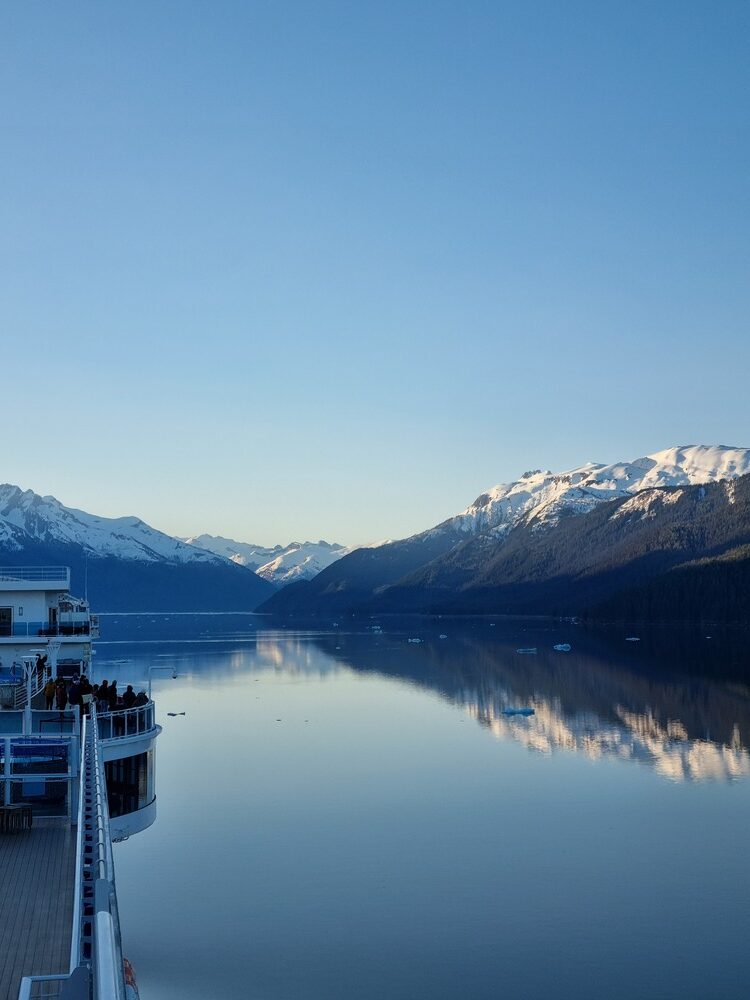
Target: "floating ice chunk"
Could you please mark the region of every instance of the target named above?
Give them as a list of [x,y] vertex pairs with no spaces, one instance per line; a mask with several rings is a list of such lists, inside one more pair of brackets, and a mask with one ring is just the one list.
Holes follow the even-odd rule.
[[410,643],[418,644],[422,642],[422,638],[409,638],[408,641]]
[[560,652],[570,652],[571,648],[570,644],[566,643],[560,643],[562,644],[557,644],[553,646],[553,650]]
[[639,642],[641,638],[637,637],[631,636],[630,637],[626,637],[625,641],[632,642]]
[[448,638],[447,634],[440,634],[439,637],[439,639],[446,639]]
[[523,708],[507,708],[503,710],[503,715],[508,716],[522,716],[527,717],[535,714],[535,709],[527,707]]
[[520,654],[537,654],[537,647],[523,647],[517,649],[516,652]]

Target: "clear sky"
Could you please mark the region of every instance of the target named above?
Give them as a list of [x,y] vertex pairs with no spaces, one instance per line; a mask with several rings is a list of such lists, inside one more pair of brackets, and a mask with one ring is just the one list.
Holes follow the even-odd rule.
[[171,534],[208,532],[265,543],[320,537],[352,543],[406,535],[462,509],[486,488],[526,470],[632,458],[678,443],[750,444],[750,337],[748,329],[750,4],[743,2],[526,2],[284,2],[16,2],[0,7],[0,320],[2,327],[0,398],[5,428],[0,478],[102,515],[136,514]]

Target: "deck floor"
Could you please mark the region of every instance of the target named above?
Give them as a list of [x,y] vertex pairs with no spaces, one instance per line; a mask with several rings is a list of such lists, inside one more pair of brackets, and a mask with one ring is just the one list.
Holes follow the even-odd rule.
[[69,967],[75,869],[76,832],[67,821],[43,821],[35,819],[33,830],[14,834],[0,834],[0,1000],[16,1000],[22,976],[67,972]]

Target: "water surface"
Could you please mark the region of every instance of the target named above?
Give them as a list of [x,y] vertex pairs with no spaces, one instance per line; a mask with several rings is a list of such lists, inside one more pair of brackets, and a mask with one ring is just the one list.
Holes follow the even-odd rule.
[[[628,643],[628,632],[593,634],[573,625],[535,626],[527,623],[391,621],[310,629],[272,628],[254,616],[104,616],[96,672],[120,683],[145,683],[149,665],[163,731],[157,749],[157,820],[153,827],[114,849],[125,951],[135,966],[143,1000],[219,997],[270,1000],[473,998],[738,998],[747,996],[750,878],[746,830],[750,829],[750,706],[743,635],[653,630]],[[572,644],[569,654],[552,650],[560,641]],[[505,713],[533,707],[529,718]]]

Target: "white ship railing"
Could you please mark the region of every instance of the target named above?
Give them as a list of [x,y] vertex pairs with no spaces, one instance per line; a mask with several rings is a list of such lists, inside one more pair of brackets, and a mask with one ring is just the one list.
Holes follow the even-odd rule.
[[155,719],[155,706],[153,701],[149,701],[147,704],[126,709],[121,709],[110,712],[97,711],[98,733],[101,740],[123,739],[157,730]]
[[0,582],[13,582],[17,581],[32,582],[59,582],[67,587],[69,583],[70,567],[62,566],[6,566],[0,568]]
[[[78,779],[77,765],[78,747],[78,734],[61,735],[40,733],[24,734],[20,732],[14,734],[0,736],[0,751],[4,765],[0,771],[0,805],[24,804],[23,786],[26,781],[44,782],[46,786],[64,786],[64,793],[44,803],[50,809],[43,815],[56,816],[68,816],[72,790]],[[14,802],[13,789],[21,790],[20,796]],[[53,805],[64,802],[64,809]]]
[[125,1000],[126,996],[105,775],[100,743],[96,707],[92,704],[89,719],[83,719],[80,790],[76,858],[76,884],[71,942],[70,971],[68,975],[23,977],[18,1000],[54,997],[67,1000]]
[[[18,710],[26,707],[28,699],[28,692],[25,678],[22,675],[19,679],[18,686],[14,686],[13,701],[13,707]],[[31,700],[42,691],[47,681],[47,675],[44,667],[34,667],[31,684]]]
[[67,623],[59,623],[53,626],[44,621],[23,621],[15,620],[10,628],[6,628],[3,634],[5,638],[18,638],[39,637],[43,638],[54,637],[87,637],[96,638],[98,634],[98,619],[95,623],[93,620]]

